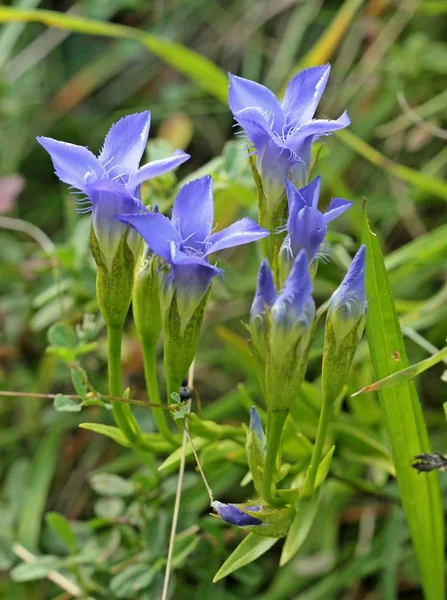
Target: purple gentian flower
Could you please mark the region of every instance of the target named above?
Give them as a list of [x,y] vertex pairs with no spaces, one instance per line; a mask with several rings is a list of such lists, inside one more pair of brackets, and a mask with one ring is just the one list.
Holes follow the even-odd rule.
[[208,262],[209,255],[217,251],[248,243],[266,237],[270,233],[250,219],[244,218],[213,234],[212,227],[214,215],[213,186],[211,176],[205,176],[185,184],[180,190],[174,203],[171,220],[162,214],[151,213],[134,215],[130,214],[117,216],[122,223],[127,223],[137,230],[154,252],[165,260],[171,268],[164,283],[168,302],[175,290],[177,291],[177,304],[180,316],[185,324],[208,289],[214,276],[223,272]]
[[278,295],[274,286],[273,277],[268,261],[264,260],[259,269],[257,288],[250,314],[250,321],[251,329],[254,340],[261,352],[265,346],[265,332],[266,328],[265,319],[267,310],[269,311],[271,324],[270,333],[273,355],[278,358],[288,351],[291,345],[297,342],[302,333],[309,330],[315,315],[315,306],[312,296],[312,281],[310,276],[305,251],[301,250],[294,262],[281,293]]
[[[226,522],[240,527],[258,525],[262,525],[263,521],[240,510],[236,505],[223,503],[215,501],[211,504],[220,517]],[[260,506],[243,506],[247,511],[257,512],[260,510]]]
[[287,235],[283,243],[280,255],[282,263],[288,263],[290,267],[294,259],[301,250],[305,251],[309,264],[316,257],[327,231],[327,224],[342,214],[352,206],[352,202],[339,198],[333,198],[324,214],[318,210],[318,206],[320,190],[320,177],[316,177],[313,181],[306,186],[298,190],[289,180],[285,181],[288,205]]
[[229,103],[236,122],[242,127],[253,145],[257,156],[257,167],[262,180],[264,192],[270,202],[275,203],[281,196],[284,190],[284,181],[288,176],[299,187],[305,184],[310,166],[312,144],[315,140],[332,132],[346,127],[351,123],[346,111],[337,120],[314,119],[316,110],[327,83],[330,72],[330,65],[324,65],[303,70],[290,80],[281,103],[269,89],[257,83],[230,74]]
[[367,304],[365,290],[365,270],[366,250],[365,245],[362,245],[353,259],[346,275],[341,284],[333,294],[331,298],[328,312],[331,316],[333,322],[343,322],[346,329],[350,329],[350,325],[354,324],[361,317],[365,314]]
[[[176,150],[171,157],[151,162],[139,168],[139,164],[147,144],[150,126],[150,111],[125,116],[110,128],[98,158],[88,148],[40,136],[36,139],[50,154],[57,175],[61,181],[69,184],[83,195],[77,202],[80,206],[78,212],[92,212],[92,226],[107,265],[110,267],[120,240],[127,227],[115,219],[116,213],[127,213],[148,212],[141,201],[140,192],[141,183],[160,175],[177,167],[188,159],[189,155],[180,150]],[[132,233],[128,238],[128,244],[134,251],[139,241],[137,235]]]

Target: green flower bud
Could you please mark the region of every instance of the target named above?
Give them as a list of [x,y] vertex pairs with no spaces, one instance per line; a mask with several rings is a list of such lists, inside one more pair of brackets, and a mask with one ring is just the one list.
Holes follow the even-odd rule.
[[139,267],[135,274],[132,302],[133,316],[138,335],[143,344],[147,344],[150,347],[154,347],[159,339],[162,327],[162,320],[160,306],[160,285],[158,273],[158,261],[156,256],[152,254],[148,246],[145,246]]

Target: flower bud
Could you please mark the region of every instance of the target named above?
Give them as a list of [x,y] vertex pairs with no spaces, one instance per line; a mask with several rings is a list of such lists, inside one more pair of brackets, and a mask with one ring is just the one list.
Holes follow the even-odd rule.
[[271,507],[264,504],[260,500],[238,504],[225,504],[215,500],[212,505],[220,517],[226,522],[248,530],[261,536],[282,538],[286,535],[292,523],[295,512],[293,506],[277,507]]
[[362,246],[355,256],[343,281],[337,290],[332,295],[326,321],[325,341],[323,351],[322,383],[324,395],[334,401],[340,392],[346,381],[353,358],[364,329],[365,322],[366,300],[364,283],[365,269],[365,246]]
[[136,272],[132,300],[132,307],[134,320],[138,335],[143,344],[147,344],[150,347],[154,347],[159,339],[162,327],[162,321],[160,307],[160,290],[157,257],[152,253],[147,245],[145,245],[139,268]]
[[[365,274],[365,265],[366,251],[363,244],[352,261],[347,273],[341,284],[331,297],[328,314],[334,329],[334,334],[339,345],[344,339],[365,315],[367,305],[366,301],[364,280]],[[359,338],[363,331],[363,327],[359,333]]]
[[312,285],[305,253],[303,249],[295,260],[282,292],[278,295],[274,286],[271,270],[266,261],[261,264],[258,276],[258,285],[250,316],[250,331],[255,352],[264,360],[264,369],[258,369],[264,379],[261,384],[266,394],[270,410],[287,410],[292,402],[301,378],[310,340],[311,327],[315,316],[315,306],[311,296]]
[[255,407],[253,406],[250,411],[250,426],[247,433],[246,449],[249,468],[252,475],[255,488],[261,494],[262,474],[262,470],[264,466],[266,442],[264,433],[259,415]]

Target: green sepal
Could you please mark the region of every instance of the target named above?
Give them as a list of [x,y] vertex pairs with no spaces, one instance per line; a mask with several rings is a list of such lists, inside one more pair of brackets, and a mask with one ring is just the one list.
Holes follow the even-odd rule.
[[[246,508],[246,503],[241,505],[235,503],[235,506],[245,513],[262,521],[262,525],[249,525],[244,528],[258,535],[265,537],[281,538],[286,536],[294,519],[295,511],[294,507],[289,505],[282,507],[277,507],[263,506],[260,511],[251,511]],[[259,501],[250,501],[250,506],[259,505]]]
[[334,326],[331,313],[329,310],[326,321],[325,336],[323,351],[322,378],[322,388],[324,397],[328,398],[334,401],[341,391],[346,382],[350,368],[364,328],[365,320],[364,315],[360,316],[348,332],[344,337],[337,336]]
[[160,307],[160,286],[159,277],[157,272],[158,266],[158,261],[156,255],[145,253],[141,259],[140,265],[135,274],[135,280],[133,289],[132,304],[133,317],[138,335],[142,343],[150,347],[154,347],[159,339],[162,327],[162,319]]
[[281,357],[271,348],[267,359],[265,376],[266,380],[266,390],[269,408],[273,411],[281,411],[288,410],[296,397],[304,375],[307,364],[308,349],[311,341],[310,336],[311,329],[303,332],[296,343],[289,347],[285,352],[281,352]]
[[168,388],[168,402],[171,402],[171,392],[178,392],[182,381],[186,375],[196,353],[197,346],[205,311],[211,292],[211,286],[199,303],[195,311],[183,330],[177,306],[177,292],[175,291],[164,317],[164,361],[165,371]]
[[275,266],[278,254],[285,236],[285,232],[277,233],[278,228],[284,224],[287,218],[287,200],[285,191],[275,203],[270,202],[264,193],[261,177],[257,168],[255,157],[249,154],[249,162],[256,188],[258,203],[258,217],[260,226],[267,229],[272,232],[269,236],[261,240],[261,247],[264,255],[269,261],[271,267],[275,269],[275,273],[277,273]]
[[93,228],[91,226],[90,235],[90,241],[93,256],[97,265],[96,291],[98,304],[107,327],[122,328],[131,302],[134,277],[134,267],[135,261],[133,252],[127,243],[128,229],[121,238],[112,261],[111,270],[108,269]]

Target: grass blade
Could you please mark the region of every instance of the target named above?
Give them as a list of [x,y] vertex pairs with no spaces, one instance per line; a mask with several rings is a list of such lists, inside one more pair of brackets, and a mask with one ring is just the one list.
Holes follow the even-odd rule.
[[382,389],[405,382],[409,381],[418,375],[444,359],[447,355],[447,346],[432,356],[393,374],[365,387],[351,395],[356,396],[362,393],[374,391]]
[[226,103],[227,99],[228,81],[226,73],[212,62],[198,53],[178,43],[162,39],[152,34],[130,27],[113,23],[70,15],[60,12],[44,10],[24,10],[7,7],[0,7],[0,22],[39,22],[47,26],[68,30],[88,35],[95,35],[114,38],[132,39],[141,43],[152,53],[199,85],[204,90]]
[[326,63],[330,60],[351,23],[364,1],[365,0],[345,0],[339,9],[329,26],[323,34],[307,53],[299,64],[298,68],[289,75],[292,76],[301,69],[307,67]]
[[381,168],[393,176],[413,186],[426,194],[431,194],[443,200],[447,201],[447,184],[442,180],[436,177],[426,175],[410,168],[406,166],[395,163],[369,145],[350,131],[344,130],[335,133],[335,136],[358,154],[363,157],[371,163]]
[[[410,467],[413,457],[424,452],[430,452],[430,444],[420,404],[414,382],[406,381],[395,386],[379,390],[378,394],[395,465],[399,490],[419,565],[426,600],[443,600],[445,596],[444,567],[444,532],[443,511],[437,474],[433,473],[422,478]],[[367,334],[375,375],[379,380],[409,366],[405,348],[382,254],[376,236],[370,229],[365,209],[363,228],[363,235],[367,250],[366,281],[366,293],[368,301]]]
[[26,492],[26,499],[23,505],[18,526],[17,540],[27,548],[31,550],[37,549],[42,521],[42,517],[45,507],[51,483],[59,458],[59,454],[58,450],[60,441],[61,434],[60,430],[55,430],[45,436],[40,443],[35,454],[31,467],[31,475]]

